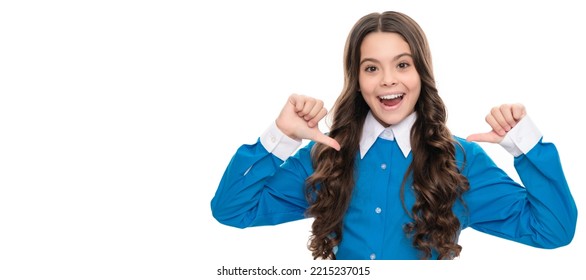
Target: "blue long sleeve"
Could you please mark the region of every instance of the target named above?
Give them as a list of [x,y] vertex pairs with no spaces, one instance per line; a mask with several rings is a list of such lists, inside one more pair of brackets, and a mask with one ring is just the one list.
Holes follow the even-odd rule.
[[[231,160],[224,174],[214,197],[211,202],[212,215],[221,223],[240,228],[264,225],[272,225],[301,219],[305,217],[305,210],[308,205],[304,195],[304,181],[311,171],[311,166],[302,166],[296,157],[290,157],[286,164],[280,159],[266,150],[259,141],[252,145],[244,145],[239,148]],[[308,153],[307,148],[298,153]]]
[[465,173],[470,182],[471,189],[464,197],[465,202],[469,208],[469,226],[479,231],[532,246],[543,248],[555,248],[569,244],[574,236],[577,219],[577,208],[565,178],[557,150],[553,144],[540,142],[527,153],[515,158],[514,165],[523,185],[518,184],[511,179],[500,169],[494,163],[481,149],[478,145],[471,145],[467,154],[471,161],[467,165]]

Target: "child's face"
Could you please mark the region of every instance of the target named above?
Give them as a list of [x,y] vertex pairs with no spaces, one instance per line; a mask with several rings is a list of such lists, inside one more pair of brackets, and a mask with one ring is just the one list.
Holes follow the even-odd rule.
[[382,125],[387,126],[399,123],[414,111],[414,107],[420,94],[421,82],[419,75],[416,70],[409,46],[401,36],[395,33],[385,32],[374,32],[367,35],[362,42],[359,72],[359,82],[362,95],[375,117]]

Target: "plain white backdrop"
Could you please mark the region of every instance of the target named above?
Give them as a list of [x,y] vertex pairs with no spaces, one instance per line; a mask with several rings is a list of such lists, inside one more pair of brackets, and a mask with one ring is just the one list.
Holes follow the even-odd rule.
[[[218,224],[211,215],[210,202],[229,159],[240,145],[253,143],[276,116],[291,92],[315,96],[331,106],[342,88],[342,53],[346,36],[356,20],[367,13],[395,10],[408,14],[422,26],[431,45],[438,88],[447,105],[451,131],[459,137],[489,129],[483,119],[493,105],[521,101],[544,134],[544,140],[556,143],[579,211],[585,200],[581,162],[585,157],[582,147],[584,79],[586,60],[583,30],[586,22],[580,3],[572,1],[215,1],[118,1],[14,1],[0,3],[0,279],[215,279],[216,270],[223,266],[266,267],[271,265],[306,268],[330,263],[314,263],[306,246],[311,219],[269,227],[237,229]],[[574,241],[568,246],[553,250],[536,249],[466,229],[461,235],[462,257],[454,262],[339,262],[351,265],[369,265],[375,268],[371,279],[408,274],[412,276],[507,275],[581,278],[585,273],[577,257],[585,250],[583,220],[580,215]],[[498,146],[483,145],[496,162],[516,178],[511,157]]]

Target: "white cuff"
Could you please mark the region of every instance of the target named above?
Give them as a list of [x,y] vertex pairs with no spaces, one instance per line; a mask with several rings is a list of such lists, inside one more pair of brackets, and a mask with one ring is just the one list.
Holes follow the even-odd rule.
[[530,116],[525,116],[508,132],[504,138],[499,144],[515,157],[528,153],[539,141],[542,137],[541,133],[537,127],[529,117]]
[[274,121],[265,131],[260,138],[260,142],[267,151],[273,154],[279,158],[284,161],[290,156],[301,146],[302,142],[291,138],[286,135],[277,127]]

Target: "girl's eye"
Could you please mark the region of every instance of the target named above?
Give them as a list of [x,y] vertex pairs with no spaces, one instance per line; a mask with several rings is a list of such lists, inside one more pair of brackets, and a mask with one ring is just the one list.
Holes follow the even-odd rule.
[[374,66],[367,66],[365,69],[366,72],[373,72],[377,70],[378,69]]
[[401,69],[403,69],[409,67],[409,64],[404,62],[400,63],[399,63],[397,67]]

